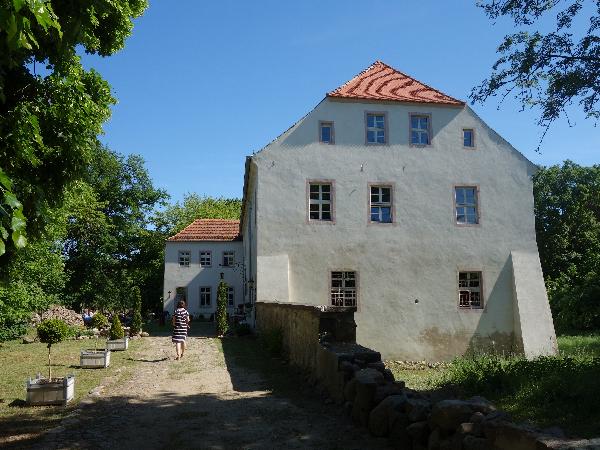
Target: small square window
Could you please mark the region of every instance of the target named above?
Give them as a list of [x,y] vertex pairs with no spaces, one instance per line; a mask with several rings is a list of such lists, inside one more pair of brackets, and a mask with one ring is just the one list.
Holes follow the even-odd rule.
[[232,251],[225,251],[227,252],[223,252],[223,261],[222,266],[227,267],[232,267],[234,264],[234,252]]
[[423,146],[424,145],[430,145],[431,141],[430,130],[430,115],[410,114],[410,141],[411,145]]
[[190,265],[190,251],[179,251],[178,254],[178,258],[179,266],[185,267],[189,267]]
[[366,113],[366,144],[387,144],[386,130],[387,126],[386,121],[386,113]]
[[471,148],[475,147],[474,138],[474,130],[472,129],[463,129],[463,143],[464,147],[468,147]]
[[327,144],[334,144],[334,123],[332,122],[321,121],[319,124],[319,142]]
[[212,264],[212,253],[209,251],[201,251],[199,256],[200,258],[200,266],[203,267],[210,267]]
[[482,273],[473,271],[474,272],[460,272],[458,277],[459,307],[467,309],[479,309],[483,308],[483,298],[481,289],[482,283]]
[[378,186],[372,185],[370,188],[370,222],[389,223],[393,222],[392,211],[392,186]]
[[331,289],[330,298],[332,306],[348,306],[352,307],[357,305],[357,295],[356,272],[350,271],[335,271],[331,273]]
[[200,287],[200,307],[210,307],[211,303],[211,287],[207,286],[202,286],[204,287]]
[[457,186],[455,189],[455,215],[456,223],[462,225],[471,225],[479,223],[478,198],[477,191],[477,187],[469,186]]

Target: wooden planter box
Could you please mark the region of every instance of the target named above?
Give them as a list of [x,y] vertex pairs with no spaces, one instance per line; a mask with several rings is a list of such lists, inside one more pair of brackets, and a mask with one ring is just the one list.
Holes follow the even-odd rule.
[[47,382],[47,380],[39,376],[34,379],[29,379],[27,383],[27,396],[26,400],[29,405],[65,405],[74,398],[74,393],[75,379],[74,375],[69,375],[63,378],[59,378],[52,382]]
[[110,350],[82,350],[80,357],[80,368],[105,368],[109,366],[110,362]]
[[128,349],[128,344],[129,338],[127,337],[123,337],[125,338],[114,340],[107,340],[106,345],[106,349],[112,351],[123,351]]

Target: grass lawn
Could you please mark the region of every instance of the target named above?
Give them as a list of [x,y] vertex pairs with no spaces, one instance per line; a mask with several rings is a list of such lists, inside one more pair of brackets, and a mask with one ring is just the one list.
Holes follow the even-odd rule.
[[[81,399],[87,395],[90,390],[104,382],[108,376],[116,381],[129,375],[132,370],[136,353],[144,346],[144,339],[139,339],[130,341],[128,350],[123,352],[111,352],[111,365],[105,369],[78,369],[80,349],[94,348],[94,340],[68,340],[52,346],[52,375],[59,377],[68,374],[75,374],[75,397],[67,407],[57,406],[45,406],[30,407],[25,404],[27,378],[35,376],[38,372],[47,377],[48,372],[47,359],[47,346],[41,343],[22,344],[20,340],[11,341],[0,344],[0,434],[0,447],[9,441],[14,445],[19,436],[32,438],[41,431],[58,425],[61,419],[70,413]],[[103,348],[103,342],[99,340],[99,347]]]
[[432,369],[425,364],[408,369],[406,364],[399,364],[392,361],[387,362],[397,379],[404,380],[408,387],[435,394],[450,392],[459,397],[482,395],[492,401],[500,408],[508,412],[518,421],[527,421],[541,427],[560,426],[567,434],[583,437],[600,437],[600,336],[559,336],[558,341],[560,354],[556,357],[545,357],[531,362],[519,357],[505,358],[490,356],[480,356],[472,358],[459,358],[450,363]]

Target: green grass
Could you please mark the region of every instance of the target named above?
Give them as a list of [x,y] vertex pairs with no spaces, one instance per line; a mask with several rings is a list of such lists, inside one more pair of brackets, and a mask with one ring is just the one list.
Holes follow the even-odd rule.
[[562,336],[558,338],[559,355],[555,357],[545,357],[530,361],[520,357],[505,358],[497,356],[482,355],[475,357],[456,358],[452,363],[436,368],[421,367],[413,371],[393,362],[387,363],[398,379],[404,380],[408,387],[434,394],[451,392],[460,397],[483,395],[502,409],[508,412],[518,421],[528,421],[540,427],[559,426],[571,435],[585,437],[600,436],[600,336]]
[[[30,435],[34,437],[42,431],[57,425],[63,417],[71,413],[77,404],[93,388],[97,386],[107,377],[112,377],[116,380],[124,379],[129,375],[135,362],[130,360],[144,345],[144,339],[130,341],[128,350],[123,352],[111,352],[111,365],[105,369],[78,369],[80,349],[94,348],[94,340],[68,340],[52,346],[52,377],[59,377],[69,374],[75,374],[75,398],[67,407],[57,406],[42,406],[32,407],[25,405],[26,390],[25,384],[29,377],[34,377],[39,371],[44,377],[48,375],[47,356],[47,346],[41,343],[23,344],[18,340],[2,343],[0,349],[0,365],[3,369],[0,379],[0,445],[7,437],[13,435]],[[98,345],[101,349],[104,345],[100,340]]]

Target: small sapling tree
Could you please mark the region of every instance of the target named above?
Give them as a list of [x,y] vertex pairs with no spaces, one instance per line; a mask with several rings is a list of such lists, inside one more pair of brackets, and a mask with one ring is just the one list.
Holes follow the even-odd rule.
[[107,318],[103,314],[98,312],[92,317],[91,324],[93,328],[102,329],[108,327],[109,323]]
[[110,339],[113,340],[122,339],[124,336],[124,331],[120,321],[117,314],[114,314],[113,316],[111,325],[109,333],[110,335]]
[[227,316],[227,302],[228,286],[223,279],[221,280],[218,286],[217,295],[216,325],[217,336],[222,336],[226,333],[228,329]]
[[130,330],[131,335],[135,335],[141,332],[142,330],[141,302],[141,297],[140,290],[138,286],[134,286],[132,292],[133,297],[134,309]]
[[68,337],[70,333],[69,326],[63,321],[59,319],[47,319],[40,323],[37,328],[37,334],[40,341],[47,344],[48,352],[48,379],[51,380],[51,346],[62,341]]

